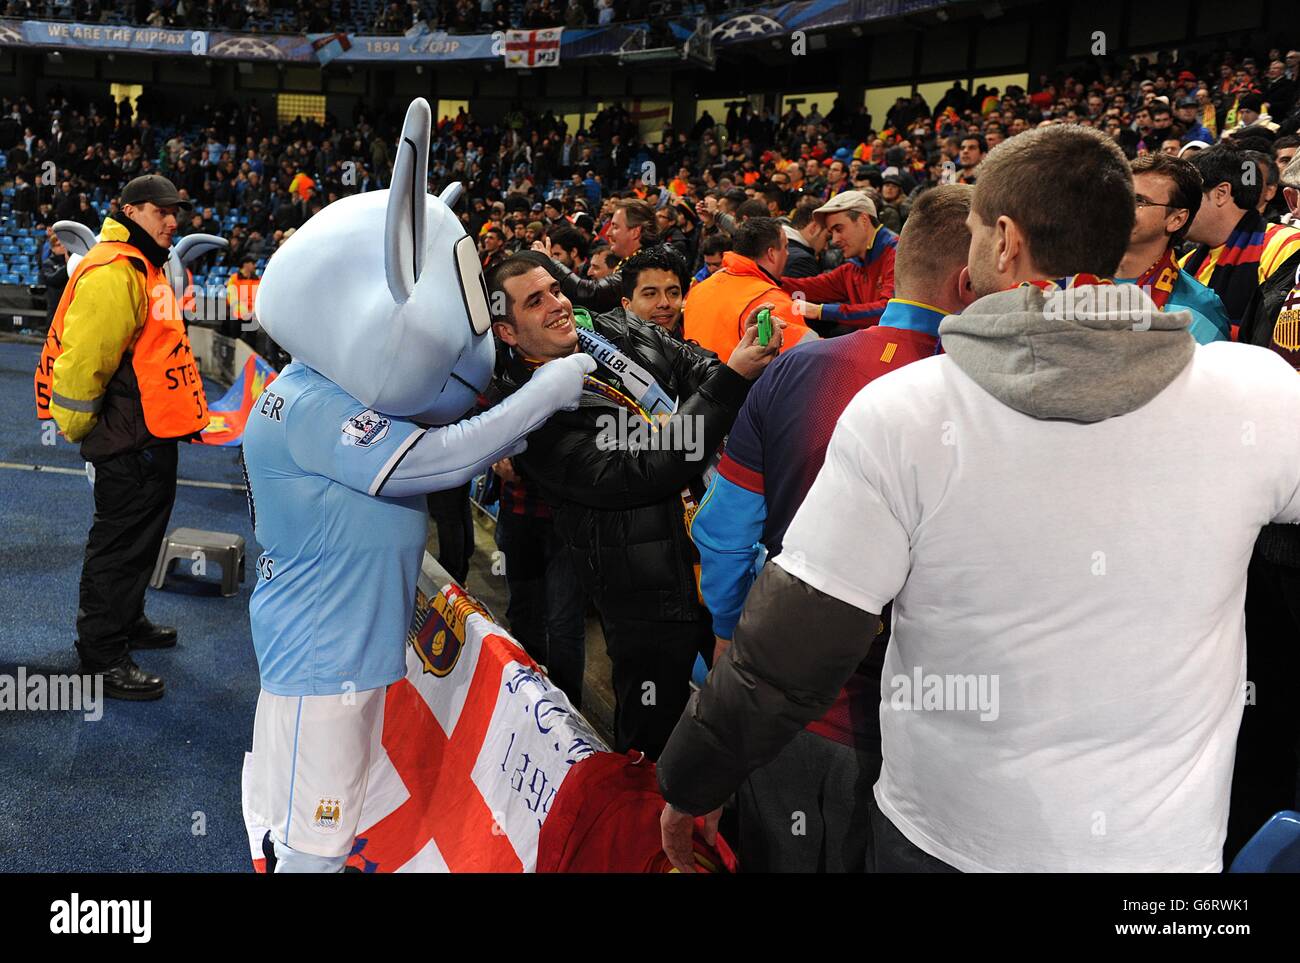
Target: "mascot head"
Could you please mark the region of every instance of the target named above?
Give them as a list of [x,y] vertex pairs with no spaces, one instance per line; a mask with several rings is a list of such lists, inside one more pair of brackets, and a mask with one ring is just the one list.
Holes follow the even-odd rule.
[[256,296],[256,317],[272,338],[295,359],[328,378],[370,409],[431,424],[446,424],[466,413],[489,383],[495,361],[487,292],[473,238],[468,237],[451,209],[462,189],[453,183],[437,198],[426,191],[432,117],[429,105],[422,97],[409,105],[389,189],[350,196],[326,206],[291,236],[269,261]]

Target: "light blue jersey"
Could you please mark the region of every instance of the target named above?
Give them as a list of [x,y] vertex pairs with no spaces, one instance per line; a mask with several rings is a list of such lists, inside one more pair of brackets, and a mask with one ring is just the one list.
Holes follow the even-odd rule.
[[287,366],[255,403],[243,439],[256,537],[263,549],[250,608],[253,640],[264,690],[280,696],[329,695],[382,687],[404,676],[404,646],[427,534],[426,502],[423,496],[385,497],[382,489],[425,431],[413,423],[374,412],[310,368],[298,363]]
[[[1166,311],[1187,311],[1193,316],[1188,330],[1198,344],[1207,344],[1218,341],[1231,339],[1231,323],[1217,294],[1211,289],[1201,284],[1185,271],[1179,270],[1172,292],[1165,306]],[[1115,278],[1117,284],[1136,283],[1137,278],[1129,279]]]

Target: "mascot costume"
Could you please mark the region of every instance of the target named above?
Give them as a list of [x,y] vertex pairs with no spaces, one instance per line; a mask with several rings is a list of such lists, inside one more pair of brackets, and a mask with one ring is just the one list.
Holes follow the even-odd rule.
[[245,811],[268,828],[268,866],[279,872],[340,872],[355,843],[372,755],[380,749],[385,688],[405,674],[405,642],[427,535],[425,493],[460,486],[496,461],[524,449],[523,439],[558,410],[575,410],[592,360],[581,354],[545,363],[524,389],[485,413],[458,423],[489,385],[495,363],[488,296],[475,245],[451,210],[462,189],[454,183],[435,198],[426,189],[432,116],[427,101],[416,99],[406,116],[389,189],[345,197],[315,215],[271,257],[256,296],[256,318],[293,360],[254,404],[243,441],[251,515],[261,551],[249,613],[262,684],[243,794]]

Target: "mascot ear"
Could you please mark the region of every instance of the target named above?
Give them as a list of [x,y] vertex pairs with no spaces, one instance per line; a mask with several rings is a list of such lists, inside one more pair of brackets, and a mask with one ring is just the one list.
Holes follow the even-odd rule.
[[439,196],[439,200],[449,209],[454,209],[464,192],[463,186],[458,182],[452,182],[446,186]]
[[207,253],[228,248],[230,242],[214,235],[200,233],[186,236],[173,245],[164,270],[172,286],[175,297],[179,300],[184,297],[187,278],[185,267]]
[[68,220],[61,220],[53,224],[54,233],[70,254],[85,255],[98,242],[95,233],[87,226],[79,222]]
[[397,149],[387,206],[385,230],[385,267],[388,286],[395,303],[404,303],[411,295],[423,267],[425,239],[425,216],[427,196],[428,161],[432,126],[430,106],[424,98],[416,98],[409,107]]
[[223,250],[229,247],[229,243],[226,239],[213,235],[200,233],[186,236],[178,241],[174,248],[176,254],[182,265],[188,265],[204,255],[216,250]]

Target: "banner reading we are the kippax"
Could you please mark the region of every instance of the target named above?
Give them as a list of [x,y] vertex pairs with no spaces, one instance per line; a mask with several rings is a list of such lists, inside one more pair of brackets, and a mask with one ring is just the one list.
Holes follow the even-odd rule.
[[0,46],[108,51],[120,51],[128,53],[257,61],[316,62],[317,57],[310,40],[302,35],[249,34],[189,29],[171,29],[158,27],[94,23],[0,20]]
[[26,43],[39,46],[92,48],[140,52],[205,55],[208,48],[208,31],[180,30],[143,26],[33,21],[22,21],[21,36]]

